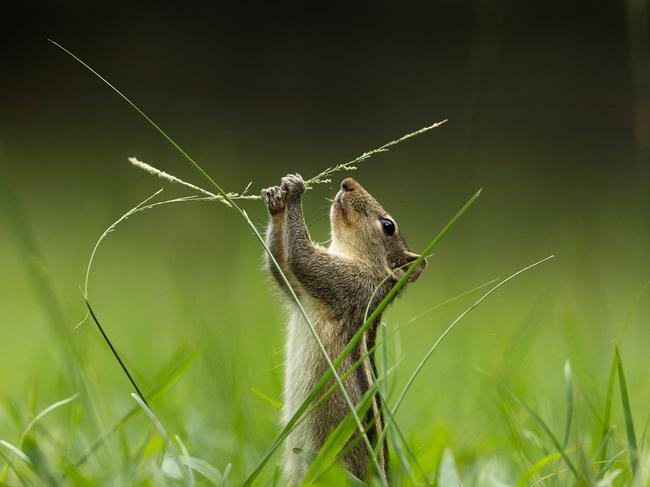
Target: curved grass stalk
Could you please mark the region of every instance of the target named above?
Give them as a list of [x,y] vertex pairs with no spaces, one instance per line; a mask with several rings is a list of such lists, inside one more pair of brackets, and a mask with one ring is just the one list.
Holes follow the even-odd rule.
[[[476,301],[466,309],[449,325],[432,346],[425,355],[409,378],[398,398],[392,410],[392,416],[395,415],[410,388],[426,363],[433,353],[458,323],[468,314],[480,304],[495,291],[508,282],[523,273],[549,260],[555,256],[551,255],[541,260],[527,266],[521,269],[500,282],[489,290]],[[386,426],[379,440],[382,440],[388,428]]]
[[164,190],[161,188],[124,214],[104,231],[97,241],[91,253],[86,270],[83,292],[85,296],[88,296],[88,286],[91,269],[97,250],[104,239],[115,230],[117,226],[125,221],[134,214],[148,210],[158,206],[175,203],[199,201],[209,201],[216,198],[212,196],[202,197],[193,195],[166,200],[148,204],[151,201]]
[[[162,205],[174,203],[193,201],[206,201],[214,198],[209,197],[189,196],[176,198],[168,200],[156,202],[151,204],[147,204],[163,191],[163,187],[157,191],[128,211],[119,218],[104,231],[95,244],[92,251],[87,265],[82,293],[87,299],[88,295],[88,287],[92,266],[98,249],[105,238],[116,229],[117,226],[125,221],[131,216],[137,213]],[[83,325],[90,315],[87,311],[85,315],[80,322],[75,325],[75,329]]]
[[76,393],[75,394],[67,398],[60,401],[54,403],[45,408],[32,419],[23,432],[21,436],[21,439],[25,437],[30,430],[44,417],[48,414],[56,409],[65,405],[75,400],[80,394]]

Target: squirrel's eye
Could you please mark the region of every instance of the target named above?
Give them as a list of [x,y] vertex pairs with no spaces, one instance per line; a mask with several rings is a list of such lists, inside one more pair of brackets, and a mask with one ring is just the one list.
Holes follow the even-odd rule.
[[389,219],[385,218],[379,218],[380,222],[382,226],[383,230],[386,235],[391,236],[395,233],[395,226],[394,222]]

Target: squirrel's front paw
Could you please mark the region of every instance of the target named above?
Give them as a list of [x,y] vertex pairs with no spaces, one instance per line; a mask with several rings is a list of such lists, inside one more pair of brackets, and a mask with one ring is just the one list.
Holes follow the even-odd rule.
[[306,190],[306,185],[302,177],[298,174],[291,174],[282,178],[281,187],[282,191],[286,193],[287,201],[293,202],[299,200]]
[[262,198],[266,205],[271,215],[275,215],[279,213],[285,209],[285,203],[282,189],[278,186],[274,186],[262,190],[261,193]]

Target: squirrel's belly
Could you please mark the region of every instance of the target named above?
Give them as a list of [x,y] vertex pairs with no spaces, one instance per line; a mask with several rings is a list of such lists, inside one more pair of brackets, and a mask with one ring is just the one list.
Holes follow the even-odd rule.
[[[289,319],[285,366],[284,400],[283,423],[287,423],[306,398],[325,372],[328,366],[322,353],[305,320],[299,312],[294,312]],[[334,325],[319,317],[317,313],[313,313],[309,306],[306,306],[306,310],[315,329],[323,341],[324,331]]]
[[[291,315],[288,325],[288,336],[286,352],[283,419],[283,424],[287,424],[329,367],[305,320],[298,311]],[[348,406],[341,392],[336,389],[330,396],[298,424],[286,440],[286,452],[285,473],[291,478],[302,478],[309,464],[304,460],[319,450],[330,433],[348,413]],[[347,334],[342,331],[344,324],[327,320],[316,302],[305,309],[326,350],[332,360],[336,359],[347,343]],[[359,400],[365,387],[358,379],[359,375],[353,372],[343,382],[351,400],[355,403]],[[357,349],[337,369],[341,376],[354,361],[354,356],[359,354]],[[331,379],[324,391],[334,383]],[[294,449],[299,449],[302,453],[296,454]]]

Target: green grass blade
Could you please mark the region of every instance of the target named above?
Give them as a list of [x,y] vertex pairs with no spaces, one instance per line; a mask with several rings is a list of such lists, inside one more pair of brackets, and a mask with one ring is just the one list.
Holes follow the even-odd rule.
[[643,453],[647,435],[648,429],[650,425],[650,416],[648,416],[643,429],[640,442],[639,445],[639,451],[640,455]]
[[26,436],[23,441],[23,449],[30,459],[34,471],[42,482],[49,487],[56,487],[62,484],[61,483],[57,475],[51,468],[45,455],[31,436]]
[[182,455],[179,460],[192,471],[195,471],[205,478],[211,483],[216,486],[222,486],[224,483],[224,477],[219,470],[203,459],[193,457],[186,455]]
[[173,459],[177,465],[179,470],[183,475],[186,481],[187,485],[191,486],[193,482],[193,478],[186,467],[183,464],[177,450],[166,431],[161,422],[145,402],[138,394],[132,393],[131,396],[143,410],[152,422],[165,443],[168,452],[170,452]]
[[227,193],[223,191],[217,183],[203,170],[201,166],[197,163],[161,128],[146,114],[134,103],[111,83],[77,56],[54,40],[48,39],[48,41],[63,51],[71,57],[94,75],[113,91],[129,105],[140,115],[188,162],[192,165],[197,172],[228,201],[231,202]]
[[27,426],[23,432],[20,438],[24,438],[31,429],[44,417],[51,412],[65,405],[70,403],[76,399],[79,394],[77,393],[74,395],[60,401],[54,403],[44,409],[38,414],[34,418]]
[[440,487],[462,487],[462,483],[457,470],[453,454],[450,448],[445,448],[438,473],[438,481],[437,485]]
[[[336,427],[330,434],[318,452],[306,474],[303,483],[308,484],[315,481],[323,475],[336,461],[338,455],[348,442],[356,430],[356,426],[352,414],[350,412]],[[373,396],[377,393],[379,385],[381,381],[374,383],[364,394],[360,401],[357,404],[357,414],[363,418],[372,404]]]
[[29,456],[23,451],[19,448],[5,440],[0,440],[0,446],[2,446],[13,453],[13,454],[19,458],[24,462],[31,466],[33,463]]
[[[386,323],[382,322],[380,325],[381,334],[382,370],[383,392],[380,388],[379,394],[382,406],[382,412],[386,415],[391,416],[390,423],[398,435],[400,440],[418,469],[425,484],[429,486],[429,482],[425,474],[423,469],[408,444],[404,435],[393,417],[389,407],[387,407],[389,394],[388,387],[388,335]],[[410,480],[413,486],[417,486],[418,483],[408,461],[405,457],[398,441],[394,440],[394,449],[403,468]],[[383,441],[378,441],[376,445],[373,454],[377,457],[383,446]]]
[[602,447],[600,458],[601,461],[605,461],[607,456],[608,439],[610,438],[612,429],[611,424],[611,415],[615,386],[617,367],[616,355],[613,356],[608,379],[607,391],[605,401],[605,406],[603,416],[603,427],[599,443]]
[[619,382],[621,399],[625,420],[626,429],[630,458],[632,472],[632,476],[635,478],[638,472],[638,453],[636,436],[630,404],[627,386],[622,362],[619,349],[616,346],[615,353],[617,370]]
[[621,450],[616,454],[609,460],[607,462],[598,472],[596,476],[596,479],[600,479],[602,477],[606,474],[616,461],[626,453],[626,450]]
[[272,406],[276,409],[281,410],[283,407],[283,403],[271,397],[252,386],[250,389],[252,393],[256,395],[256,396]]
[[[179,457],[181,463],[185,464],[182,459],[183,457],[190,458],[189,452],[179,435],[175,435],[175,439],[178,444],[181,451],[181,455]],[[188,465],[189,483],[191,487],[195,487],[195,478],[193,469]]]
[[571,430],[574,404],[573,381],[573,375],[570,361],[566,360],[564,368],[564,372],[566,389],[567,404],[567,408],[564,439],[562,444],[564,449],[567,448]]
[[[0,458],[3,458],[6,463],[6,467],[5,468],[0,476],[1,485],[10,485],[5,483],[5,481],[10,471],[13,471],[15,475],[22,485],[27,486],[33,485],[23,475],[20,470],[13,462],[11,458],[5,452],[1,447],[0,449]],[[0,439],[0,447],[2,445]]]
[[518,405],[527,411],[530,416],[534,419],[543,430],[556,448],[579,484],[584,480],[581,476],[560,442],[546,423],[527,403],[512,390],[504,384],[500,385]]
[[463,292],[459,294],[440,302],[433,306],[427,309],[407,320],[402,326],[408,325],[418,320],[424,316],[434,311],[454,302],[459,300],[476,292],[477,291],[495,283],[499,280],[495,278],[485,282],[469,290]]
[[[519,270],[500,282],[485,293],[480,298],[467,308],[447,327],[421,360],[412,374],[407,381],[392,410],[392,416],[395,415],[410,388],[428,360],[434,352],[458,323],[474,309],[479,305],[494,292],[511,280],[523,273],[555,257],[552,255],[527,266]],[[388,427],[385,427],[382,437],[385,436]]]
[[113,355],[118,362],[121,368],[136,391],[141,400],[149,407],[145,397],[138,386],[125,364],[101,325],[94,312],[88,300],[84,296],[84,301],[93,320]]
[[[188,369],[202,354],[208,345],[206,344],[191,354],[170,370],[146,395],[149,400],[153,399],[169,386],[172,382]],[[131,418],[143,409],[136,405],[120,418],[116,421],[108,431],[95,440],[85,453],[74,463],[75,468],[83,465],[97,450],[102,445],[126,423]]]
[[141,209],[164,190],[160,189],[152,194],[144,200],[128,211],[106,229],[101,235],[95,244],[91,252],[88,264],[87,265],[84,282],[84,296],[88,297],[88,287],[90,274],[96,253],[102,242],[119,224],[125,221],[132,215]]
[[562,457],[559,452],[554,452],[550,454],[537,461],[522,474],[517,481],[514,487],[526,487],[529,483],[529,481],[536,477],[541,471],[544,467]]
[[[254,470],[244,482],[242,486],[247,486],[252,484],[265,465],[270,459],[273,454],[281,445],[284,440],[293,429],[304,417],[309,412],[319,406],[338,388],[336,384],[331,386],[316,400],[321,391],[331,378],[331,371],[327,371],[293,415],[278,435],[272,444],[266,451]],[[357,369],[370,354],[374,352],[377,347],[377,344],[360,357],[341,377],[344,380]]]

